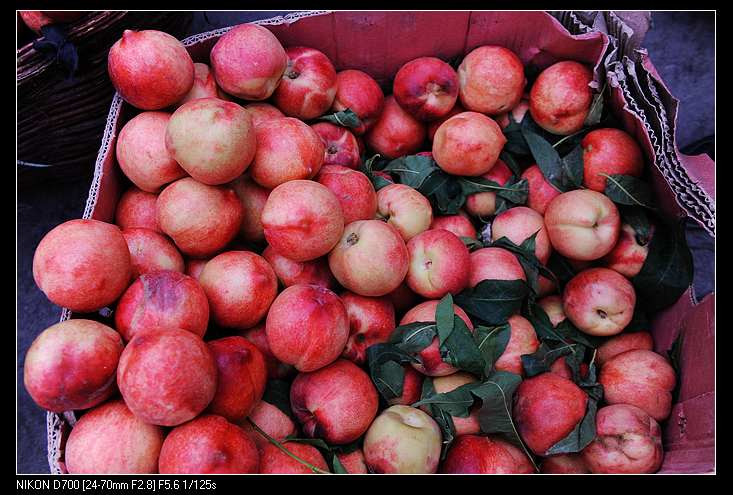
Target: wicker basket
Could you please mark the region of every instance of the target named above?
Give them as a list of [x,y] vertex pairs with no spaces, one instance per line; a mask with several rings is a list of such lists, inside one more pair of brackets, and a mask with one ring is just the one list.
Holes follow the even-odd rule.
[[108,77],[106,64],[108,50],[121,36],[125,29],[158,29],[180,38],[185,37],[193,14],[182,12],[136,12],[114,11],[110,12],[91,12],[69,26],[68,39],[76,46],[79,57],[79,66],[73,79],[67,79],[63,70],[55,61],[36,51],[31,42],[17,50],[17,132],[18,186],[22,187],[43,181],[91,177],[114,91]]

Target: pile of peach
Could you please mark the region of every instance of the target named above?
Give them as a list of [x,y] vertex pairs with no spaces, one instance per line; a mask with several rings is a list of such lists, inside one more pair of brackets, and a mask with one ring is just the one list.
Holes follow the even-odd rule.
[[[608,175],[642,176],[645,158],[632,136],[615,128],[594,128],[583,137],[583,186],[561,193],[536,165],[525,166],[520,178],[500,157],[507,139],[502,129],[528,115],[549,134],[568,136],[583,130],[593,102],[591,69],[575,61],[562,61],[544,69],[528,89],[522,62],[510,49],[481,45],[466,55],[457,70],[438,58],[424,57],[407,62],[395,75],[389,97],[368,73],[349,69],[338,72],[324,53],[308,47],[283,47],[269,30],[249,23],[230,30],[212,48],[209,65],[194,63],[180,41],[159,31],[126,32],[109,52],[109,76],[123,99],[140,111],[123,126],[116,140],[116,161],[132,185],[119,200],[114,224],[93,220],[72,220],[56,227],[38,244],[32,269],[37,284],[52,302],[82,315],[46,329],[36,338],[25,359],[24,384],[37,404],[48,411],[84,410],[65,444],[64,463],[70,473],[303,473],[327,471],[359,473],[520,473],[541,472],[648,473],[659,469],[663,455],[659,422],[669,416],[676,374],[666,358],[653,351],[652,335],[645,331],[626,331],[638,302],[631,278],[641,270],[648,252],[604,192]],[[469,414],[456,414],[449,423],[455,438],[448,438],[429,407],[417,406],[429,380],[435,393],[444,394],[482,379],[452,364],[437,336],[405,365],[401,394],[386,401],[373,381],[367,348],[388,343],[398,325],[435,322],[440,299],[487,286],[486,281],[530,281],[517,253],[506,245],[523,246],[543,266],[556,252],[577,272],[562,288],[544,270],[532,295],[555,327],[564,323],[599,343],[580,365],[585,377],[579,379],[561,354],[548,371],[529,375],[521,357],[537,353],[542,341],[524,309],[506,319],[511,336],[491,369],[523,378],[508,405],[518,437],[513,439],[487,428],[492,422],[477,400]],[[458,215],[437,215],[429,198],[383,171],[363,172],[365,157],[397,158],[421,152],[450,176],[481,177],[500,186],[512,178],[526,180],[527,202],[500,209],[495,190],[470,194]],[[551,448],[574,431],[587,414],[590,398],[582,382],[596,371],[603,392],[592,441],[581,450],[548,456]],[[262,398],[276,379],[290,387],[288,408]],[[482,321],[456,305],[454,312],[472,332]],[[375,190],[375,176],[391,183]],[[113,309],[113,318],[99,315],[102,308]],[[319,438],[321,443],[298,442],[299,438]]]

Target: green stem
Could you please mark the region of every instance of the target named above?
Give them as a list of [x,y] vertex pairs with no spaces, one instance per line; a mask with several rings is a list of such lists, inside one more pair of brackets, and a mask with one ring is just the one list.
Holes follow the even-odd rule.
[[303,459],[294,454],[285,448],[282,443],[276,440],[265,432],[255,423],[249,418],[246,419],[254,429],[271,443],[287,455],[307,467],[315,473],[328,474],[332,474],[327,471],[321,469],[315,466]]

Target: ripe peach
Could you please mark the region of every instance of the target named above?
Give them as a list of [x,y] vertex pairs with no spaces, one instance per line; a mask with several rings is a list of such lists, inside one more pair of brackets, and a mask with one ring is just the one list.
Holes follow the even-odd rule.
[[632,136],[622,130],[613,128],[601,128],[589,132],[583,139],[581,143],[583,150],[583,183],[585,187],[598,192],[604,192],[607,180],[606,175],[619,174],[640,177],[644,167],[644,159],[640,148]]
[[504,145],[507,141],[497,123],[490,118],[480,113],[467,111],[456,115],[447,120],[437,129],[433,139],[432,152],[435,160],[442,170],[450,174],[466,176],[478,176],[489,172],[495,164]]
[[249,112],[252,119],[253,126],[256,128],[261,124],[270,120],[287,117],[276,107],[268,103],[260,102],[256,102],[245,105],[245,109]]
[[365,137],[366,143],[373,151],[387,158],[393,158],[413,154],[419,150],[426,137],[426,129],[425,124],[415,118],[401,107],[395,100],[394,96],[388,96],[384,101],[384,107],[379,117]]
[[462,104],[466,109],[491,115],[495,115],[511,110],[520,102],[526,83],[523,64],[517,55],[509,49],[500,46],[486,45],[476,48],[466,55],[458,69],[458,76],[460,83],[459,95]]
[[204,259],[186,259],[185,264],[184,273],[198,281],[201,273],[208,260]]
[[401,396],[388,400],[389,405],[404,405],[408,406],[420,400],[422,392],[422,386],[424,378],[423,374],[419,372],[411,366],[407,365],[402,365],[405,371]]
[[127,122],[121,130],[116,143],[116,158],[122,172],[141,190],[152,193],[157,193],[166,184],[186,176],[186,172],[175,160],[166,147],[166,130],[172,114],[161,112],[142,112]]
[[593,473],[610,473],[629,474],[654,473],[660,468],[663,458],[661,428],[655,420],[638,407],[626,404],[617,404],[601,408],[596,414],[596,439],[582,451],[583,460]]
[[211,352],[201,338],[188,331],[171,328],[154,332],[147,332],[135,335],[125,348],[121,356],[117,372],[117,383],[125,403],[135,415],[144,422],[164,426],[176,426],[194,418],[206,408],[216,394],[217,378],[217,368]]
[[[315,474],[312,470],[302,462],[293,458],[274,445],[269,443],[263,447],[262,452],[261,451],[259,474]],[[310,445],[294,442],[287,442],[282,445],[286,449],[292,454],[321,470],[325,471],[329,470],[328,465],[319,450]]]
[[318,134],[309,126],[298,119],[286,117],[281,119],[270,120],[262,123],[256,127],[256,136],[257,146],[254,160],[250,168],[250,174],[253,180],[265,188],[272,189],[286,182],[301,179],[311,179],[317,174],[321,167],[325,156],[325,148]]
[[504,351],[496,362],[494,366],[496,370],[505,371],[520,375],[524,374],[521,356],[527,354],[533,354],[539,347],[540,343],[538,339],[533,326],[528,320],[519,315],[513,315],[507,320],[510,327],[510,338]]
[[[488,217],[494,215],[496,211],[496,192],[487,191],[470,194],[466,197],[465,208],[470,215],[477,217]],[[505,163],[501,159],[497,159],[495,164],[490,171],[479,177],[498,183],[500,185],[504,185],[513,177],[513,173]]]
[[619,333],[628,325],[632,318],[636,301],[636,294],[633,286],[626,278],[614,271],[604,268],[591,268],[576,275],[566,284],[563,294],[563,309],[568,319],[580,330],[591,335],[602,336],[611,336]]
[[342,71],[337,74],[337,92],[331,109],[337,112],[349,109],[355,113],[361,121],[361,125],[352,130],[358,136],[362,135],[372,128],[383,111],[385,98],[382,89],[372,77],[362,71],[350,69]]
[[[561,356],[554,361],[551,365],[549,371],[556,374],[569,380],[573,380],[573,372],[564,356]],[[589,368],[586,363],[580,363],[579,368],[579,372],[582,377],[588,376],[587,375]]]
[[210,185],[219,185],[231,181],[242,174],[250,165],[255,155],[256,144],[254,127],[249,113],[242,107],[235,103],[215,98],[201,98],[187,102],[176,110],[171,117],[166,130],[165,142],[167,150],[185,171],[198,181]]
[[347,289],[360,295],[377,297],[388,294],[398,288],[407,274],[409,261],[408,251],[399,231],[387,223],[377,220],[362,220],[347,225],[341,238],[328,257],[330,269],[337,281]]
[[[440,394],[450,392],[463,385],[477,381],[476,377],[468,373],[462,372],[458,372],[447,376],[437,377],[433,378],[433,386],[436,393]],[[474,404],[469,411],[469,417],[462,417],[452,416],[456,436],[479,434],[481,430],[479,422],[479,411],[480,407]]]
[[492,241],[496,241],[502,237],[506,237],[516,245],[520,245],[527,239],[536,233],[534,254],[541,263],[546,264],[552,252],[553,245],[550,243],[550,239],[543,217],[534,210],[523,206],[518,206],[503,212],[496,216],[491,225],[491,235]]
[[266,335],[273,355],[281,361],[295,366],[299,371],[308,372],[317,370],[336,360],[343,351],[349,336],[349,322],[345,307],[338,296],[328,289],[319,286],[299,284],[287,288],[277,296],[267,315],[266,324]]
[[396,228],[406,242],[416,235],[429,229],[433,218],[432,207],[428,199],[415,189],[403,184],[391,184],[377,191],[377,207],[378,217],[384,219],[388,223]]
[[495,119],[503,131],[513,122],[517,123],[521,123],[529,109],[529,100],[523,97],[520,101],[511,111],[500,114]]
[[528,448],[538,455],[546,455],[547,450],[559,441],[566,437],[584,417],[588,398],[585,392],[573,382],[554,373],[546,372],[523,380],[516,391],[513,414],[518,431]]
[[343,358],[313,372],[298,374],[291,385],[290,398],[293,412],[302,425],[306,436],[322,438],[330,444],[346,444],[354,441],[364,434],[376,416],[379,401],[377,392],[368,374],[352,362]]
[[215,474],[256,473],[259,465],[259,453],[253,440],[239,427],[227,421],[224,417],[212,414],[206,414],[175,428],[167,435],[161,450],[159,462],[160,473],[184,474]]
[[435,57],[419,57],[404,64],[395,75],[393,85],[393,95],[398,104],[405,110],[416,118],[423,121],[430,121],[438,119],[446,115],[455,105],[458,95],[458,77],[455,70],[447,63]]
[[557,455],[549,456],[542,461],[540,468],[540,472],[543,474],[587,474],[591,472],[583,459],[581,454],[559,454]]
[[468,237],[475,240],[477,236],[477,232],[472,223],[463,210],[460,210],[458,214],[454,215],[450,215],[434,216],[429,230],[440,229],[446,230],[460,237]]
[[188,331],[202,338],[206,332],[209,319],[209,304],[203,289],[195,279],[176,271],[165,270],[142,275],[130,286],[120,299],[115,312],[115,326],[126,342],[130,341],[134,336],[145,332],[171,328],[176,328]]
[[553,247],[560,254],[574,260],[589,261],[603,257],[613,249],[618,239],[620,228],[620,218],[618,210],[614,203],[606,196],[600,193],[585,189],[579,189],[560,194],[551,201],[547,207],[545,215],[545,224]]
[[410,259],[406,282],[413,291],[426,298],[439,299],[449,293],[456,294],[466,288],[468,284],[471,263],[469,250],[458,237],[450,231],[440,230],[426,230],[409,240],[407,246]]
[[125,238],[117,226],[96,220],[84,220],[79,219],[65,222],[57,226],[45,235],[37,247],[33,259],[33,277],[37,285],[52,303],[71,309],[76,312],[92,312],[111,304],[122,294],[129,284],[132,272],[131,259]]
[[126,101],[135,107],[144,110],[158,110],[169,106],[181,100],[192,88],[194,80],[194,66],[191,58],[183,44],[173,36],[164,32],[153,30],[134,31],[125,29],[122,36],[110,49],[108,55],[108,72],[112,83],[115,88]]
[[436,120],[429,122],[427,128],[427,136],[428,140],[432,142],[434,138],[435,133],[440,126],[447,120],[457,114],[462,113],[467,110],[461,106],[459,102],[456,102],[452,109],[448,113],[442,117]]
[[544,215],[549,204],[555,197],[561,194],[550,182],[546,180],[540,168],[536,165],[532,165],[522,173],[521,178],[526,179],[528,184],[528,195],[526,205],[542,215]]
[[336,196],[340,203],[344,218],[344,224],[346,225],[358,220],[369,220],[374,219],[377,211],[377,194],[369,178],[362,172],[338,165],[323,166],[314,180],[325,186]]
[[308,284],[319,285],[332,290],[336,284],[335,280],[329,269],[327,259],[323,257],[314,260],[301,262],[294,261],[276,252],[271,246],[267,246],[263,252],[262,255],[272,267],[277,277],[284,286],[287,287],[298,284]]
[[312,125],[313,130],[318,134],[324,144],[325,152],[323,165],[339,165],[353,169],[357,169],[361,161],[361,154],[358,142],[354,134],[346,128],[327,122],[319,122]]
[[171,237],[181,252],[189,256],[203,258],[208,257],[223,249],[236,236],[243,218],[242,206],[235,193],[231,188],[220,186],[212,186],[200,183],[192,178],[183,178],[165,188],[158,198],[156,206],[157,212],[157,219],[164,233]]
[[122,400],[113,400],[100,405],[86,412],[73,427],[65,445],[64,458],[68,474],[153,474],[158,472],[158,458],[165,436],[162,428],[155,425],[147,424],[135,417]]
[[212,72],[207,64],[201,63],[194,63],[194,79],[192,88],[189,91],[180,101],[175,104],[176,108],[191,100],[202,98],[217,98],[225,100],[229,99],[226,95],[217,85]]
[[287,67],[288,59],[286,52],[276,37],[265,27],[254,24],[241,24],[228,31],[218,39],[210,54],[211,64],[218,85],[227,93],[246,100],[264,100],[270,97],[279,83]]
[[[277,407],[265,401],[262,400],[257,403],[248,416],[249,419],[268,435],[278,441],[282,442],[287,436],[296,434],[297,430],[295,425],[289,417]],[[246,419],[240,422],[242,429],[248,433],[257,446],[260,453],[270,443],[268,439],[254,429]]]
[[469,287],[474,287],[484,280],[526,280],[526,275],[523,268],[514,254],[509,251],[502,248],[489,247],[476,250],[470,254]]
[[200,277],[200,282],[209,301],[212,319],[218,324],[228,328],[245,329],[253,326],[263,319],[277,294],[277,278],[272,268],[264,258],[254,253],[246,251],[228,251],[213,258],[207,263]]
[[431,474],[437,472],[440,455],[442,438],[440,429],[436,423],[429,415],[418,409],[401,405],[394,405],[384,410],[371,424],[364,439],[363,450],[367,465],[373,473],[386,474]]
[[238,333],[248,340],[258,348],[265,361],[268,379],[284,379],[291,375],[294,369],[292,365],[286,364],[279,361],[273,354],[266,336],[265,323],[263,322],[256,326]]
[[313,119],[322,115],[328,111],[334,100],[337,88],[337,78],[335,68],[326,55],[317,49],[305,47],[289,47],[285,50],[288,57],[287,67],[280,83],[273,94],[273,102],[285,115],[303,120]]
[[132,228],[121,231],[129,247],[132,267],[132,277],[136,278],[143,274],[161,270],[170,270],[180,272],[184,272],[184,262],[183,258],[171,241],[158,232],[143,228]]
[[347,453],[336,453],[336,456],[343,467],[350,474],[368,474],[368,470],[362,449],[357,449]]
[[74,409],[84,409],[92,407],[104,401],[115,392],[114,381],[115,372],[123,349],[123,344],[119,334],[109,327],[95,321],[82,319],[74,319],[61,322],[46,329],[37,336],[26,353],[23,368],[23,376],[25,388],[36,403],[44,409],[58,413]]
[[448,451],[445,459],[441,465],[440,472],[447,474],[529,474],[534,473],[534,468],[530,460],[522,450],[497,436],[480,436],[472,434],[458,436],[453,443]]
[[529,110],[535,122],[544,129],[554,134],[563,135],[569,135],[581,129],[590,109],[593,97],[592,91],[589,85],[593,79],[593,72],[585,66],[575,61],[562,61],[552,65],[541,72],[530,89],[530,106]]
[[654,230],[652,226],[651,233],[648,239],[641,239],[641,244],[633,227],[625,223],[621,223],[618,240],[615,245],[608,254],[601,259],[601,263],[608,268],[615,270],[628,278],[632,278],[640,272],[647,258],[649,249],[649,243]]
[[270,190],[260,186],[252,180],[246,175],[242,175],[229,184],[236,194],[243,208],[243,218],[239,232],[239,236],[242,240],[246,241],[259,243],[265,241],[264,230],[261,220],[261,215],[270,193]]
[[640,331],[636,332],[626,333],[617,335],[607,340],[597,348],[596,359],[596,363],[601,366],[608,361],[617,355],[630,350],[640,349],[653,351],[653,340],[650,332]]
[[[551,295],[543,298],[538,301],[539,306],[544,310],[554,328],[555,327],[567,318],[563,309],[562,298],[558,295]],[[598,361],[598,356],[596,358]]]
[[368,347],[374,344],[386,342],[395,328],[395,311],[393,305],[387,296],[377,298],[361,296],[347,291],[340,295],[348,315],[350,328],[350,335],[343,353],[343,357],[359,365],[365,364],[366,358],[366,351]]
[[156,231],[162,233],[156,219],[156,206],[157,195],[143,191],[136,187],[132,186],[122,194],[117,204],[115,215],[115,223],[123,230],[130,228],[144,228]]

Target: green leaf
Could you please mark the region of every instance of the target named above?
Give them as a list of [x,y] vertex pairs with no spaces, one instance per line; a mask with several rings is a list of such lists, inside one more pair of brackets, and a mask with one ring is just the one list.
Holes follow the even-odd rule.
[[645,209],[638,207],[626,206],[622,205],[619,209],[623,222],[627,224],[634,229],[635,233],[636,242],[643,246],[647,245],[651,239],[653,231],[653,225]]
[[565,178],[567,178],[566,185],[571,187],[580,188],[583,184],[584,171],[583,162],[583,152],[582,147],[579,145],[572,149],[572,151],[562,158],[562,164]]
[[456,304],[460,306],[466,313],[482,321],[491,325],[503,324],[512,315],[520,311],[523,302],[528,293],[529,288],[523,280],[483,280],[473,288],[468,288],[455,297]]
[[546,451],[546,455],[551,455],[580,452],[596,438],[596,423],[597,401],[589,398],[586,409],[586,413],[583,418],[576,426],[566,437],[555,444]]
[[346,468],[343,465],[336,454],[334,454],[332,459],[333,473],[336,474],[350,474]]
[[401,350],[396,344],[386,343],[375,344],[367,348],[367,361],[372,381],[382,397],[387,401],[402,396],[405,370],[402,364],[414,361],[420,362],[409,354]]
[[[437,423],[441,431],[442,440],[441,455],[441,460],[445,458],[446,453],[453,441],[456,433],[454,424],[451,415],[443,409],[434,404],[426,404],[428,412]],[[431,377],[425,377],[422,387],[421,400],[426,400],[437,395]]]
[[549,141],[548,141],[533,128],[536,124],[532,125],[528,124],[529,120],[525,119],[521,128],[521,132],[524,137],[534,159],[547,181],[549,182],[559,190],[563,192],[568,190],[563,179],[563,163],[561,157]]
[[650,208],[653,202],[652,192],[649,184],[636,177],[626,175],[616,174],[609,175],[603,174],[599,174],[607,178],[604,194],[616,203],[627,205],[632,205]]
[[446,294],[440,301],[436,307],[436,311],[435,315],[437,331],[440,345],[443,345],[454,329],[454,318],[453,299],[451,294]]
[[480,177],[461,177],[457,179],[464,195],[468,195],[483,192],[494,192],[498,196],[514,204],[526,204],[529,189],[527,179],[520,179],[514,181],[510,179],[506,184],[502,185],[494,181]]
[[505,150],[502,150],[500,154],[499,159],[503,161],[507,166],[511,170],[514,177],[520,177],[522,172],[521,168],[516,160],[512,154]]
[[413,404],[412,407],[419,407],[425,405],[429,405],[442,410],[451,416],[464,418],[469,416],[471,408],[476,400],[472,392],[476,387],[480,386],[480,382],[474,382],[462,385],[449,392],[441,393],[434,393]]
[[380,154],[374,154],[371,158],[363,159],[361,164],[358,169],[369,178],[376,191],[393,183],[383,177],[374,173],[374,169],[380,161]]
[[604,105],[604,94],[607,83],[606,83],[600,92],[596,93],[593,98],[589,112],[583,124],[584,127],[594,126],[600,123]]
[[389,343],[395,343],[404,353],[417,353],[429,346],[437,334],[436,322],[415,322],[400,326],[395,329],[390,337]]
[[430,175],[441,171],[434,160],[428,156],[408,155],[390,161],[383,170],[397,175],[400,179],[400,183],[404,184],[419,190],[425,181]]
[[505,350],[511,335],[511,326],[506,322],[505,324],[491,327],[479,326],[475,328],[474,337],[477,346],[484,360],[484,369],[482,374],[482,378],[488,377],[491,373],[497,360],[501,357]]
[[460,236],[461,241],[466,245],[470,252],[484,247],[483,243],[477,239],[465,236]]
[[316,120],[326,121],[343,127],[352,128],[356,128],[361,127],[362,123],[356,113],[348,108],[345,110],[322,116]]
[[549,372],[552,364],[559,358],[572,352],[573,344],[562,344],[552,347],[546,342],[542,342],[537,350],[531,354],[526,354],[521,356],[522,364],[524,370],[527,377],[532,377],[542,373]]
[[528,312],[524,315],[530,322],[535,330],[537,336],[540,341],[545,341],[569,343],[561,334],[556,331],[548,315],[540,305],[533,302],[527,306]]
[[443,361],[461,370],[465,371],[481,377],[485,367],[485,363],[484,358],[471,332],[464,321],[458,315],[453,315],[453,326],[450,333],[440,345],[441,357]]
[[483,402],[479,411],[479,421],[482,432],[488,434],[501,434],[516,445],[523,446],[513,421],[512,416],[513,396],[522,379],[519,375],[503,371],[496,371],[480,385],[472,390],[473,394]]

